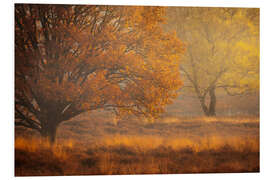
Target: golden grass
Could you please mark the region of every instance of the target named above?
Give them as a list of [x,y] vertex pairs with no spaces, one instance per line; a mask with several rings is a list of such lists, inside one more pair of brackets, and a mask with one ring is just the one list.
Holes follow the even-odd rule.
[[[233,137],[225,139],[221,137],[212,137],[202,138],[195,140],[184,138],[180,139],[176,138],[166,138],[151,136],[123,136],[119,135],[115,137],[107,137],[98,143],[83,146],[77,146],[75,141],[67,141],[66,143],[56,144],[51,148],[45,143],[44,144],[36,139],[29,140],[21,138],[16,138],[15,144],[16,152],[18,152],[16,156],[16,161],[21,165],[16,165],[16,175],[67,175],[90,174],[138,174],[161,173],[179,173],[212,172],[258,172],[259,158],[258,154],[259,150],[259,143],[255,138],[245,139]],[[28,167],[40,167],[39,170],[33,170]],[[53,154],[46,153],[48,149]],[[22,157],[26,153],[28,157]],[[44,167],[44,163],[49,165]],[[31,164],[24,166],[21,164]],[[245,159],[241,159],[244,155]],[[21,154],[20,152],[26,152]]]
[[259,118],[249,117],[240,117],[236,118],[224,117],[204,117],[203,116],[202,121],[207,123],[220,122],[224,122],[234,124],[251,123],[259,123]]
[[[117,133],[111,134],[100,127],[94,127],[99,130],[102,135],[92,137],[83,129],[75,136],[72,135],[77,132],[61,131],[70,136],[60,136],[52,147],[45,141],[36,136],[29,136],[29,138],[21,136],[16,136],[15,143],[15,173],[17,176],[24,175],[68,175],[91,174],[138,174],[161,173],[185,173],[208,172],[259,172],[259,149],[258,118],[212,118],[198,117],[196,118],[184,119],[177,118],[160,123],[145,126],[143,121],[141,127],[137,124],[120,124],[123,122],[117,122],[112,125],[101,122],[102,127],[110,128],[127,129],[133,130],[133,134],[123,134]],[[179,131],[175,130],[167,136],[163,133],[163,127],[169,128],[171,127],[180,129]],[[145,128],[143,132],[150,131],[156,133],[151,135],[141,133],[141,128]],[[217,130],[217,125],[226,130],[223,131]],[[245,126],[245,123],[251,123],[256,125]],[[70,139],[66,137],[74,137],[77,139]],[[72,127],[72,124],[65,127]],[[79,139],[76,137],[84,137]]]
[[56,142],[52,147],[49,142],[37,137],[29,139],[21,137],[17,137],[15,140],[15,149],[26,150],[24,151],[31,152],[38,152],[42,150],[48,150],[52,151],[54,156],[60,159],[62,159],[64,160],[68,158],[68,154],[66,150],[68,148],[72,148],[73,146],[73,142],[70,140],[65,140],[62,142]]
[[254,152],[259,152],[259,142],[258,138],[252,137],[245,137],[247,138],[239,137],[228,137],[214,136],[214,135],[206,137],[199,137],[195,139],[187,138],[164,137],[156,136],[131,136],[117,135],[112,137],[110,136],[104,137],[98,141],[97,146],[103,146],[107,147],[116,146],[124,146],[137,149],[135,150],[146,151],[160,147],[160,146],[169,147],[175,150],[186,148],[191,148],[193,151],[198,152],[208,150],[216,150],[221,148],[225,146],[230,146],[234,150],[239,151],[243,151],[248,150]]
[[[196,139],[168,137],[150,136],[131,136],[118,135],[114,136],[107,136],[100,139],[95,143],[84,147],[77,147],[77,149],[98,148],[108,148],[124,146],[125,147],[134,149],[137,152],[146,152],[160,147],[169,148],[173,150],[179,150],[183,149],[188,148],[195,152],[199,152],[212,150],[216,151],[225,147],[229,147],[233,150],[239,152],[249,151],[252,152],[259,152],[259,142],[258,138],[251,137],[247,137],[243,139],[242,137],[227,137],[215,136],[201,137]],[[20,137],[15,139],[15,149],[22,149],[29,152],[37,152],[43,149],[51,149],[55,157],[62,159],[68,159],[68,154],[67,149],[76,149],[73,144],[77,144],[75,140],[66,140],[60,143],[56,142],[52,148],[49,143],[38,138],[27,139]]]

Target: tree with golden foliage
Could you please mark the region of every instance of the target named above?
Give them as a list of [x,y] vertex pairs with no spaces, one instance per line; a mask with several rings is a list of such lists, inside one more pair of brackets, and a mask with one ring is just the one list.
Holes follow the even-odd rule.
[[81,113],[98,109],[110,110],[119,115],[132,114],[149,118],[154,118],[164,111],[164,107],[171,102],[173,98],[177,97],[177,91],[181,86],[179,67],[179,59],[183,51],[183,47],[176,34],[163,31],[161,26],[164,22],[165,9],[161,7],[135,7],[107,6],[41,5],[15,4],[15,124],[36,130],[53,144],[55,140],[56,132],[60,123],[67,121]]
[[184,85],[182,90],[186,89],[195,93],[201,105],[203,111],[206,116],[215,116],[216,114],[217,91],[223,90],[229,95],[243,95],[258,92],[259,88],[259,9],[231,8],[184,8],[172,7],[169,12],[168,19],[170,19],[168,29],[172,28],[176,30],[179,37],[185,44],[187,49],[182,61],[180,69],[184,80]]

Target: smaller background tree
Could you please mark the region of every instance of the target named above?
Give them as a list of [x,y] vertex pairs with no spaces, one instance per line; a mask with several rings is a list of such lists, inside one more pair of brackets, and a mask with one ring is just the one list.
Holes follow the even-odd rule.
[[254,93],[258,93],[259,87],[259,9],[215,8],[185,8],[171,7],[168,12],[169,21],[167,29],[176,29],[178,37],[183,40],[187,49],[182,61],[180,68],[184,81],[184,85],[181,92],[194,92],[199,101],[202,109],[206,116],[216,116],[216,106],[218,98],[217,93],[222,94],[226,93],[229,95],[245,95]]

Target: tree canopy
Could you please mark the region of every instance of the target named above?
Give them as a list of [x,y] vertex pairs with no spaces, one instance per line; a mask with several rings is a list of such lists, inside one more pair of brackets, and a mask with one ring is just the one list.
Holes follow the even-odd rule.
[[192,91],[195,93],[199,100],[204,113],[210,116],[215,115],[216,99],[216,91],[220,89],[224,90],[228,95],[242,95],[244,94],[258,92],[259,88],[259,9],[231,8],[184,8],[172,7],[169,11],[169,15],[168,29],[176,29],[178,37],[185,43],[187,49],[181,64],[180,69],[184,79],[184,83],[183,90]]
[[66,121],[83,112],[99,109],[111,110],[120,116],[127,113],[150,118],[154,118],[164,111],[164,107],[171,102],[173,98],[177,97],[177,91],[181,86],[179,67],[179,60],[184,50],[182,44],[174,32],[165,32],[160,25],[166,22],[164,7],[145,7],[97,6],[51,5],[15,4],[15,121],[16,125],[23,126],[38,130],[42,136],[49,137],[50,141],[54,141],[57,127],[61,122]]

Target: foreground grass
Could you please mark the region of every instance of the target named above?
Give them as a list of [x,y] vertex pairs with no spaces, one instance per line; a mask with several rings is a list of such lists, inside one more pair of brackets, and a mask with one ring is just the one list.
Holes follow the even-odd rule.
[[189,117],[185,118],[169,117],[165,117],[153,123],[149,123],[146,121],[124,120],[116,122],[112,121],[110,115],[102,112],[95,116],[86,114],[61,125],[58,131],[56,144],[52,148],[40,139],[38,134],[22,129],[16,129],[15,142],[15,176],[22,176],[51,175],[74,175],[107,174],[151,174],[192,173],[229,172],[259,172],[259,117],[219,117],[215,118],[199,117]]
[[257,138],[248,137],[244,139],[236,137],[224,138],[216,136],[199,138],[195,140],[183,138],[168,138],[153,136],[125,136],[119,135],[114,137],[104,137],[95,143],[82,145],[76,142],[68,141],[57,143],[52,148],[47,144],[36,138],[29,139],[23,138],[16,138],[15,145],[15,176],[21,176],[44,175],[67,175],[122,174],[159,174],[182,173],[200,173],[223,172],[259,172],[259,142]]

